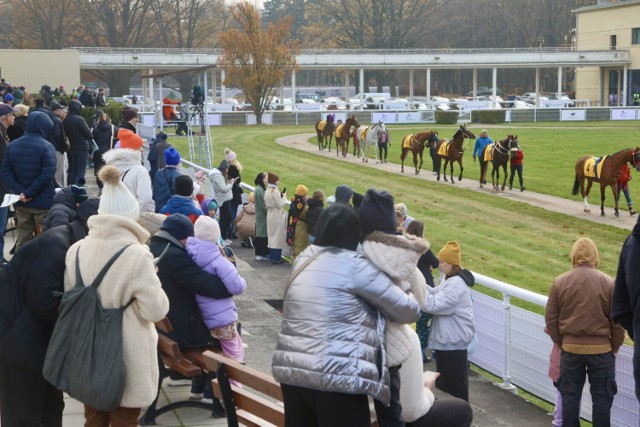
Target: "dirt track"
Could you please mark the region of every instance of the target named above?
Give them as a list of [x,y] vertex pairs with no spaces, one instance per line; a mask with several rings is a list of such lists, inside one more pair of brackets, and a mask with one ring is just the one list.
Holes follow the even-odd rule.
[[[626,209],[626,205],[621,208],[619,218],[614,217],[612,209],[606,208],[607,216],[603,217],[599,216],[599,199],[595,201],[591,198],[591,215],[583,212],[584,207],[582,201],[575,201],[525,190],[523,193],[516,189],[512,191],[496,192],[490,188],[479,188],[477,180],[464,177],[462,181],[456,181],[455,186],[495,196],[518,201],[552,211],[573,216],[577,218],[631,230],[636,223],[637,216],[631,217]],[[278,144],[310,153],[356,164],[362,164],[362,160],[349,154],[346,159],[336,156],[335,149],[330,152],[318,150],[317,145],[308,143],[309,139],[317,137],[314,133],[303,133],[275,139]],[[418,179],[422,179],[434,182],[438,182],[430,170],[422,170],[419,176],[413,175],[413,163],[409,159],[410,167],[405,161],[405,174],[414,176]],[[368,165],[383,171],[401,175],[400,166],[394,163],[376,164],[374,159],[370,159]],[[452,184],[440,181],[441,185],[452,185]],[[427,158],[425,162],[431,160]]]

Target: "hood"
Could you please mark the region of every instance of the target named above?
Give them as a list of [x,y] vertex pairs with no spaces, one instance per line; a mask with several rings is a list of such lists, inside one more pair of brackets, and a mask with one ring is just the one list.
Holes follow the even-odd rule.
[[573,245],[570,256],[574,267],[580,265],[588,265],[597,269],[599,265],[599,254],[595,244],[590,238],[580,238]]
[[195,212],[196,209],[201,210],[196,205],[193,199],[189,196],[172,195],[168,201],[165,208],[167,212],[176,213],[181,213],[185,215],[188,215]]
[[27,123],[25,133],[32,134],[46,138],[50,132],[53,127],[53,123],[47,114],[42,112],[34,111],[28,115]]
[[76,206],[70,186],[63,188],[54,195],[53,202],[54,204],[59,203],[64,205],[76,211]]
[[80,221],[86,228],[88,219],[92,216],[97,214],[100,199],[95,198],[91,199],[91,198],[80,204],[76,210],[75,220]]
[[72,100],[69,105],[68,109],[69,113],[76,114],[80,114],[81,111],[83,107],[81,103],[77,100]]
[[112,149],[103,154],[103,159],[107,165],[108,164],[117,166],[126,165],[140,165],[142,160],[141,156],[140,151],[131,149]]
[[472,287],[475,283],[475,279],[473,275],[469,270],[465,269],[461,269],[459,275],[469,287]]
[[209,265],[221,256],[220,250],[217,244],[205,240],[201,240],[194,237],[188,237],[187,240],[186,247],[187,251],[196,264],[201,266]]
[[242,207],[244,208],[242,208],[245,214],[254,215],[255,215],[255,204],[253,203],[247,203],[247,204]]

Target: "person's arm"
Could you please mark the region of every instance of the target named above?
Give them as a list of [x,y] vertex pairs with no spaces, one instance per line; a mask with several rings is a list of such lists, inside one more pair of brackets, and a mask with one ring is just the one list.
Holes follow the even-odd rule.
[[227,290],[223,282],[219,277],[210,275],[202,269],[184,252],[184,255],[176,256],[172,257],[172,262],[170,266],[175,282],[192,293],[207,297],[218,299],[228,298],[232,296]]
[[18,182],[17,178],[13,169],[12,161],[11,159],[13,155],[11,147],[7,147],[7,151],[5,153],[2,164],[1,172],[2,180],[11,191],[15,194],[20,194],[24,193],[25,187]]
[[623,249],[620,255],[617,273],[615,280],[612,302],[611,316],[613,320],[623,327],[628,333],[631,339],[633,340],[633,309],[630,303],[630,297],[627,282],[627,277],[625,269],[626,256],[625,255],[625,248],[627,248],[628,243],[628,239],[623,246]]
[[85,120],[80,116],[79,116],[81,120],[79,120],[80,130],[81,134],[87,139],[91,140],[92,139],[92,135],[91,130]]
[[55,175],[56,169],[56,161],[55,150],[52,144],[47,144],[44,150],[40,153],[42,167],[41,172],[33,182],[22,192],[25,196],[27,198],[31,199],[39,195],[43,190],[43,189],[51,183]]
[[559,330],[559,314],[557,290],[556,291],[555,281],[550,291],[545,311],[545,324],[549,335],[554,343],[561,345],[562,343],[562,337]]
[[473,160],[475,163],[476,157],[478,154],[480,146],[480,141],[481,140],[477,139],[474,145],[473,155],[472,153]]
[[428,313],[440,315],[449,315],[455,313],[462,294],[464,292],[466,285],[461,277],[459,280],[435,288],[427,287],[427,294],[422,309]]

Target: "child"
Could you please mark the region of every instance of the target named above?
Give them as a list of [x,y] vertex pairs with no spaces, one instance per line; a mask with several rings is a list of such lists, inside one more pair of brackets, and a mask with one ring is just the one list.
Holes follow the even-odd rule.
[[[220,278],[231,295],[240,295],[246,289],[246,282],[238,273],[233,263],[229,261],[223,248],[219,245],[220,235],[220,229],[217,221],[208,216],[203,215],[197,219],[194,225],[194,237],[188,237],[186,245],[186,250],[196,264],[209,274],[214,275]],[[237,329],[237,322],[238,318],[236,306],[232,298],[217,299],[196,295],[196,300],[201,310],[204,322],[210,330],[211,336],[219,340],[223,353],[227,356],[239,362],[243,362],[244,356],[244,349],[242,341]]]

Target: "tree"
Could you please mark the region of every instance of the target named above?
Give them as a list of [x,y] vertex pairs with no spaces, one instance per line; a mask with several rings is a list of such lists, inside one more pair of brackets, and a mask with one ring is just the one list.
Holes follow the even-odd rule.
[[298,43],[291,39],[291,30],[292,18],[286,18],[274,24],[269,24],[266,30],[262,29],[259,15],[255,8],[247,1],[230,7],[230,13],[238,27],[223,32],[220,36],[220,42],[222,53],[218,61],[219,65],[226,70],[225,84],[229,86],[236,86],[243,89],[247,102],[252,106],[258,124],[262,124],[262,115],[271,100],[274,91],[293,70],[297,69],[296,60],[296,55],[299,51]]
[[69,46],[69,35],[80,21],[75,5],[76,0],[6,0],[2,6],[3,10],[3,15],[10,18],[3,27],[8,32],[13,34],[9,41],[11,47],[18,49],[61,49]]

